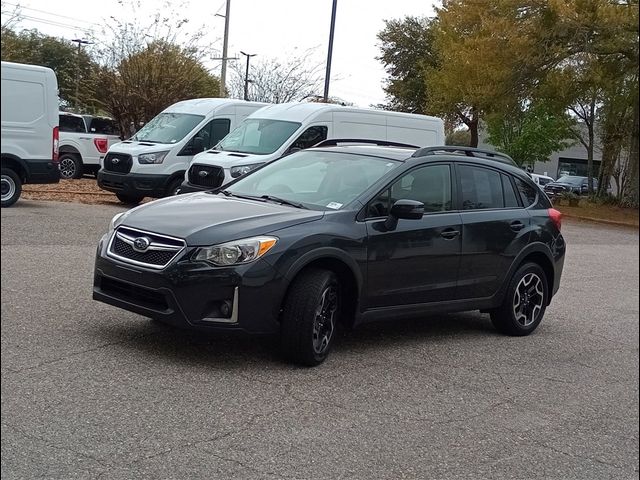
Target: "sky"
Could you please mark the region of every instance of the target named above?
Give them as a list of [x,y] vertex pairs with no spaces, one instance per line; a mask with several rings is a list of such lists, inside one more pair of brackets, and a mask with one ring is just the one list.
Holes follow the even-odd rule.
[[[330,95],[363,107],[385,102],[383,87],[386,76],[382,65],[375,57],[380,54],[376,34],[384,28],[384,20],[408,16],[432,16],[435,0],[338,0],[331,72]],[[276,57],[282,59],[311,49],[308,60],[310,66],[320,65],[323,72],[326,63],[332,0],[230,0],[229,57],[242,57],[240,51],[258,55],[255,59]],[[114,0],[93,1],[89,0],[3,0],[4,10],[20,3],[23,19],[19,26],[23,28],[36,28],[42,32],[69,39],[87,37],[87,30],[101,31],[104,25],[111,21],[108,17],[125,18],[132,10]],[[220,56],[225,19],[215,15],[225,13],[225,0],[176,0],[171,2],[195,29],[204,25],[206,33],[206,41],[212,48],[211,58]],[[138,15],[151,16],[164,2],[156,0],[140,0]],[[206,65],[217,76],[220,72],[220,61],[209,60]]]

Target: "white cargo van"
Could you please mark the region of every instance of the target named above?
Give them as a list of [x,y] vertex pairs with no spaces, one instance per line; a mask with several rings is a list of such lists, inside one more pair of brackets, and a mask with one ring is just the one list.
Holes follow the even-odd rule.
[[174,194],[181,184],[192,156],[214,146],[247,116],[266,105],[261,103],[219,98],[204,98],[182,101],[172,105],[153,118],[133,136],[129,139],[114,145],[109,149],[102,162],[102,168],[98,173],[98,184],[100,188],[115,193],[119,200],[128,204],[137,204],[145,197],[161,197]]
[[45,67],[5,62],[1,62],[1,207],[12,206],[20,196],[23,183],[57,183],[59,179],[58,156],[58,109],[57,80],[54,71]]
[[439,118],[421,115],[341,106],[333,104],[311,103],[284,103],[265,107],[250,116],[211,150],[196,155],[185,175],[185,180],[180,189],[180,193],[184,193],[215,188],[232,180],[270,161],[297,150],[308,148],[326,139],[350,139],[388,141],[418,147],[445,145],[444,122]]

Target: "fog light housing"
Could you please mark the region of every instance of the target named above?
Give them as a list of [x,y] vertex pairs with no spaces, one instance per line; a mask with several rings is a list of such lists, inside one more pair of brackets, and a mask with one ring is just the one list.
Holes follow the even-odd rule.
[[238,287],[235,287],[233,297],[232,299],[227,299],[214,301],[209,304],[205,314],[201,320],[202,322],[211,323],[225,323],[229,324],[233,323],[237,323],[238,315]]

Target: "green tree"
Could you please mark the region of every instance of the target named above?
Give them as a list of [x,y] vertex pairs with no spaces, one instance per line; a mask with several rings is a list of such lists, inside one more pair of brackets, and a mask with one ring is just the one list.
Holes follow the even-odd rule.
[[178,45],[155,41],[142,50],[123,59],[114,67],[103,66],[96,70],[94,84],[96,100],[116,119],[123,131],[128,131],[130,124],[138,125],[148,121],[168,106],[178,101],[197,98],[218,97],[220,89],[218,78],[210,74],[195,56],[194,52]]
[[487,117],[487,141],[509,155],[521,166],[532,165],[536,162],[546,162],[553,152],[564,149],[572,143],[569,139],[572,135],[573,121],[563,112],[555,111],[545,104],[529,105],[512,109],[509,114],[495,114]]
[[377,59],[382,62],[388,76],[384,87],[387,97],[387,103],[380,107],[391,110],[425,114],[431,113],[428,106],[428,89],[425,77],[426,69],[437,67],[437,55],[434,49],[430,18],[408,16],[403,19],[386,20],[384,29],[377,34],[381,54]]

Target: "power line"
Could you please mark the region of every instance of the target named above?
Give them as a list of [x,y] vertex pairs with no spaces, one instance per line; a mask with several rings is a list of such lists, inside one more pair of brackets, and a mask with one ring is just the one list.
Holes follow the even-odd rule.
[[39,23],[47,25],[54,26],[61,28],[65,28],[70,30],[79,31],[87,33],[92,33],[90,28],[81,27],[68,24],[40,18],[26,15],[22,15],[22,19],[28,20],[32,22]]
[[74,21],[75,22],[80,22],[88,24],[94,26],[99,26],[99,24],[78,18],[62,15],[47,11],[23,6],[19,4],[14,4],[9,2],[5,2],[7,5],[19,8],[25,10],[29,10],[35,12],[42,13],[47,15],[65,19]]

